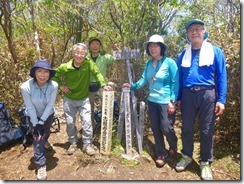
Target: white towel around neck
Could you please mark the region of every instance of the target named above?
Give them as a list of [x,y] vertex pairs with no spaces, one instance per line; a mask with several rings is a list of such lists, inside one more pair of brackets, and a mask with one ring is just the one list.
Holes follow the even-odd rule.
[[[202,46],[200,50],[199,64],[200,68],[202,66],[208,66],[213,64],[214,58],[214,52],[212,44],[204,40]],[[191,55],[192,57],[191,49],[191,43],[186,49],[185,53],[183,57],[181,66],[186,67],[190,67],[191,65]]]

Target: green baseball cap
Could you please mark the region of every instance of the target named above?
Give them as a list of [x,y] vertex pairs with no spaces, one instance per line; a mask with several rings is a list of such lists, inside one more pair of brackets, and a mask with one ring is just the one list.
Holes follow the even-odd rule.
[[204,22],[198,19],[195,19],[188,21],[185,26],[186,30],[192,25],[195,24],[199,24],[204,26]]

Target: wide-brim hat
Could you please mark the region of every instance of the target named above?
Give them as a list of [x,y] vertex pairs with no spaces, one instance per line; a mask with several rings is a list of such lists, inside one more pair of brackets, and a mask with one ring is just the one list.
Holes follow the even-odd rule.
[[96,37],[91,37],[89,40],[89,45],[90,45],[92,41],[96,40],[97,41],[102,45],[102,43],[100,39]]
[[157,34],[153,35],[149,38],[149,41],[144,42],[144,47],[147,48],[149,43],[161,43],[163,46],[165,51],[167,48],[168,48],[166,44],[165,45],[163,37]]
[[50,71],[50,78],[54,77],[56,72],[53,68],[52,70],[51,64],[46,60],[39,60],[35,62],[34,66],[30,69],[30,74],[29,74],[33,79],[35,76],[35,71],[37,68],[41,68],[46,69]]
[[[194,24],[199,24],[203,26],[205,26],[205,24],[202,20],[198,19],[194,19],[189,21],[188,21],[185,26],[185,28],[187,31],[189,27]],[[204,40],[208,38],[209,34],[207,31],[206,31],[204,35],[204,39],[203,37]],[[187,37],[188,42],[189,40],[189,38]]]

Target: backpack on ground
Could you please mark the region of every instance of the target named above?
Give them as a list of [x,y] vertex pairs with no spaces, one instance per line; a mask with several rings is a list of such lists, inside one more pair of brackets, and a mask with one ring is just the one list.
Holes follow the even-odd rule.
[[[100,111],[94,112],[94,115],[95,125],[93,129],[93,134],[97,134],[97,133],[99,134],[101,130],[102,113],[102,112],[100,109]],[[118,120],[119,118],[119,106],[117,100],[118,99],[114,99],[114,106],[113,113],[114,119]]]
[[3,102],[0,102],[0,148],[3,148],[17,141],[22,137],[23,133],[20,127],[16,124],[14,120],[11,116],[9,110],[8,110]]
[[[23,139],[22,143],[24,147],[25,148],[33,143],[33,138],[32,131],[29,124],[30,124],[30,117],[27,116],[25,112],[26,110],[26,109],[25,105],[22,105],[19,109],[19,111],[18,112],[21,123],[20,127],[23,133]],[[59,118],[54,116],[52,125],[51,126],[52,129],[54,129],[54,131],[50,130],[52,132],[59,132],[60,130],[60,123]]]
[[22,143],[24,147],[25,148],[30,145],[32,145],[34,139],[33,138],[33,137],[30,126],[29,125],[29,118],[26,114],[25,112],[26,108],[23,104],[19,109],[19,111],[18,112],[21,123],[20,127],[23,133]]

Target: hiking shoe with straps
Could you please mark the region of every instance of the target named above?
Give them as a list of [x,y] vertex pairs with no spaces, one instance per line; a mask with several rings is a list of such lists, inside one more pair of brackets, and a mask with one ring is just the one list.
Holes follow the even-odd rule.
[[176,165],[175,169],[177,170],[175,171],[181,171],[185,170],[187,166],[191,164],[192,160],[192,158],[191,158],[186,155],[182,154],[182,156],[180,160]]
[[70,155],[74,154],[74,153],[77,149],[77,145],[78,144],[74,143],[73,144],[72,143],[67,151],[67,154]]
[[47,179],[46,166],[46,165],[43,166],[38,168],[37,173],[37,180],[46,180]]
[[168,155],[164,156],[161,156],[157,157],[156,164],[158,167],[162,167],[166,164],[166,160],[165,160],[167,156]]
[[212,172],[210,167],[209,162],[200,162],[201,177],[203,180],[213,180]]
[[87,144],[89,145],[84,145],[83,148],[83,153],[84,151],[87,155],[91,156],[96,154],[97,153],[96,148],[93,144]]

